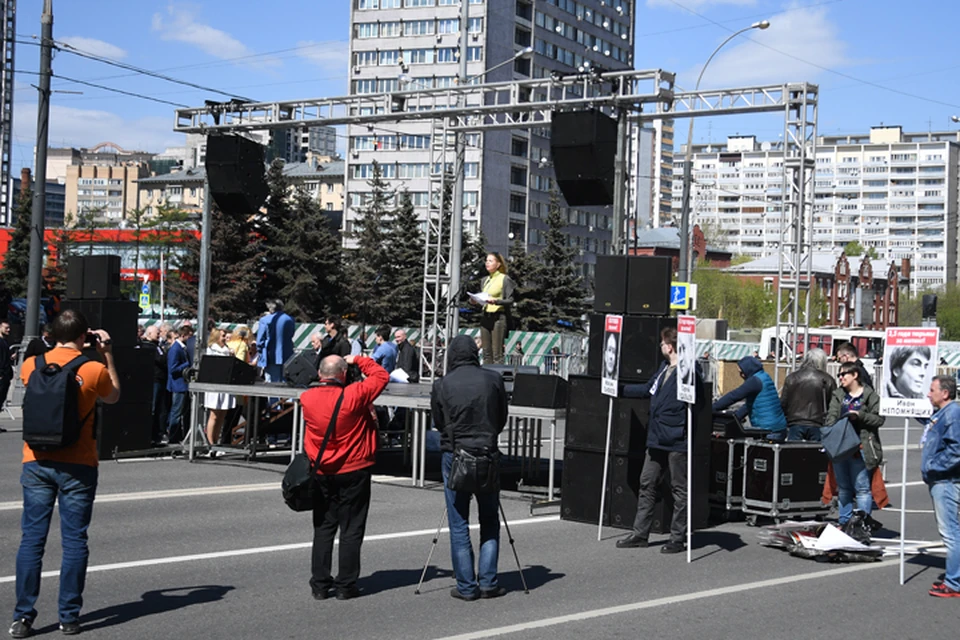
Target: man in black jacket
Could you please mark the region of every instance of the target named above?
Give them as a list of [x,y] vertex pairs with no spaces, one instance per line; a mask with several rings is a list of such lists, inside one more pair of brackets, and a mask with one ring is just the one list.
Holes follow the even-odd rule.
[[397,329],[394,334],[395,342],[398,349],[398,354],[396,367],[404,370],[408,377],[409,383],[418,383],[420,366],[418,349],[408,342],[406,330],[401,329]]
[[497,453],[497,440],[507,421],[508,407],[503,379],[499,373],[480,368],[477,344],[469,336],[459,335],[451,341],[448,351],[448,374],[434,382],[431,397],[431,410],[436,427],[441,433],[442,471],[450,533],[452,562],[457,584],[451,591],[451,597],[466,601],[503,596],[507,591],[498,585],[497,568],[499,548],[499,492],[476,494],[480,527],[480,539],[478,575],[474,573],[474,555],[469,532],[469,510],[472,493],[446,489],[455,450],[463,450],[472,454]]
[[144,336],[141,342],[141,348],[154,349],[152,409],[152,440],[154,444],[160,444],[166,431],[170,403],[169,394],[166,388],[167,378],[167,352],[166,345],[162,342],[159,327],[154,324],[145,329]]
[[651,397],[650,403],[646,453],[640,479],[637,513],[631,534],[617,541],[617,548],[647,547],[656,501],[663,476],[668,470],[674,503],[669,542],[661,547],[661,553],[679,553],[686,549],[687,473],[687,436],[686,405],[677,399],[677,330],[668,326],[661,331],[661,352],[666,360],[651,379],[643,384],[631,384],[624,387],[624,397],[638,398]]
[[325,323],[326,336],[322,341],[321,347],[317,357],[317,367],[324,358],[330,355],[337,355],[344,358],[351,354],[351,346],[349,341],[343,330],[343,325],[342,318],[338,315],[331,315],[326,318]]
[[827,355],[822,349],[814,348],[808,351],[801,366],[785,378],[780,398],[781,405],[788,425],[788,441],[821,441],[821,431],[832,394],[836,387],[834,379],[826,373]]
[[862,385],[874,388],[872,377],[863,363],[855,346],[849,342],[844,342],[836,349],[836,360],[841,363],[854,363],[859,369],[859,379]]

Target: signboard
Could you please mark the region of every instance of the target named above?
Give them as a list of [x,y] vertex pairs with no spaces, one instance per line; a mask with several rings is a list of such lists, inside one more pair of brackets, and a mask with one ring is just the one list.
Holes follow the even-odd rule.
[[689,294],[690,284],[681,282],[672,282],[670,288],[670,309],[675,310],[688,310],[690,305]]
[[620,350],[623,319],[621,315],[606,315],[605,320],[603,340],[601,388],[603,394],[614,397],[618,396],[618,383],[620,360]]
[[937,374],[939,328],[898,328],[887,328],[883,358],[883,370],[882,379],[877,390],[880,394],[880,415],[896,417],[926,417],[932,414],[933,408],[927,396],[932,380]]
[[139,308],[146,310],[150,309],[151,305],[150,294],[140,294],[139,299]]
[[144,282],[144,283],[141,288],[141,294],[144,294],[149,295],[150,293],[150,286],[148,282]]
[[679,315],[677,319],[677,351],[678,355],[677,368],[678,381],[677,390],[677,397],[679,401],[693,404],[696,400],[696,364],[695,360],[696,354],[695,344],[696,320],[695,316]]

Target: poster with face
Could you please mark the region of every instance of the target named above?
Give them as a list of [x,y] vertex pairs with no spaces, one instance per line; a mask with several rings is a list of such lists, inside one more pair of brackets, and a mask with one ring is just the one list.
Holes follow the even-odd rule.
[[603,394],[615,397],[618,395],[618,383],[620,359],[620,350],[622,326],[622,315],[606,315],[605,320],[603,342],[601,388]]
[[696,402],[695,347],[696,317],[680,315],[677,319],[677,352],[678,356],[677,367],[678,380],[677,393],[678,400],[692,404]]
[[880,407],[881,415],[897,417],[925,417],[932,414],[932,406],[927,397],[931,383],[937,372],[939,328],[887,328],[883,359],[883,376],[878,390],[881,398]]

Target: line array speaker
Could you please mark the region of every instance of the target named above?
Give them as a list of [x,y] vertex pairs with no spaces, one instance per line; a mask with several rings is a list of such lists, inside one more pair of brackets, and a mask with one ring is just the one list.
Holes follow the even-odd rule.
[[237,135],[209,135],[207,141],[205,168],[211,195],[221,211],[230,214],[253,215],[258,211],[266,199],[269,191],[265,178],[264,151],[263,146],[247,138]]
[[551,126],[551,153],[558,186],[568,204],[572,206],[611,205],[614,199],[615,179],[615,161],[617,142],[617,121],[596,110],[558,112],[553,115]]

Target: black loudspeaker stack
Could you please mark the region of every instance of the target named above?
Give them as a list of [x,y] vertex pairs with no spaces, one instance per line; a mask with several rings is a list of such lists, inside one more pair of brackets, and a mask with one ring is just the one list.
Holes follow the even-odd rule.
[[[101,459],[110,459],[119,453],[147,449],[151,445],[153,378],[155,352],[152,347],[142,348],[137,335],[139,309],[136,302],[122,299],[120,288],[120,257],[115,255],[94,255],[90,256],[72,256],[68,261],[66,299],[61,302],[61,310],[76,310],[84,315],[91,329],[103,329],[110,334],[115,365],[120,381],[121,394],[119,402],[113,405],[99,404],[97,411],[97,440],[98,454]],[[103,358],[94,347],[83,352],[90,359],[103,362]]]

